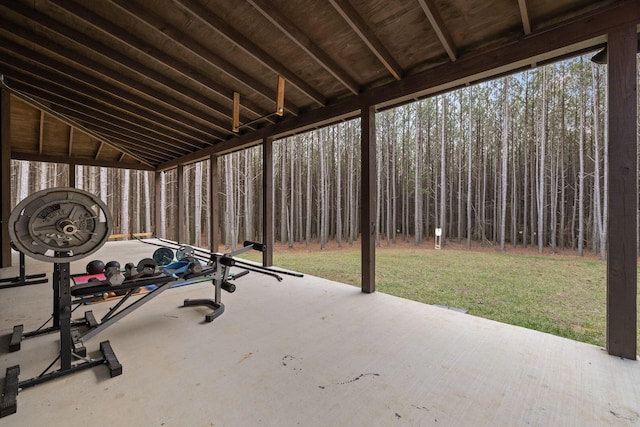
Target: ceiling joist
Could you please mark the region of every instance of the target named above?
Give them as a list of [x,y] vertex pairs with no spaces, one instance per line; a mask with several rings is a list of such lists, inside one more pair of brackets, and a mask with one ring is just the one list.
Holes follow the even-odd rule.
[[321,49],[309,39],[309,37],[299,28],[294,24],[289,21],[279,12],[275,9],[273,5],[264,0],[248,0],[248,2],[266,18],[278,29],[310,56],[320,65],[325,69],[354,94],[358,94],[360,91],[359,85],[342,69]]
[[[388,0],[383,1],[335,0],[324,2],[277,0],[175,0],[163,2],[152,0],[104,0],[89,2],[78,0],[0,1],[0,75],[28,98],[48,108],[43,122],[39,112],[19,107],[15,113],[29,116],[12,121],[12,128],[32,139],[26,144],[11,140],[12,152],[23,158],[67,158],[70,163],[96,162],[97,140],[105,142],[97,160],[104,166],[121,158],[130,167],[163,169],[255,145],[265,138],[279,138],[359,116],[363,105],[383,109],[554,60],[605,45],[608,33],[625,25],[640,23],[640,3],[636,0],[559,0],[540,2],[501,0],[466,0],[461,2]],[[287,95],[280,116],[274,113],[274,78],[279,76],[287,81]],[[75,133],[60,126],[53,114],[63,116],[77,127]],[[49,152],[52,136],[60,139],[54,153]],[[234,91],[238,115],[234,121]]]
[[330,0],[330,2],[336,10],[349,25],[352,29],[360,38],[396,80],[401,80],[403,71],[400,66],[384,46],[373,33],[367,25],[348,2],[347,0]]

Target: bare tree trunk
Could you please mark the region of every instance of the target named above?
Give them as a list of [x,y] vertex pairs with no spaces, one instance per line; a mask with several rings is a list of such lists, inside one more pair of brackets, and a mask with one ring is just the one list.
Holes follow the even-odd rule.
[[310,245],[311,237],[312,205],[312,196],[311,169],[312,161],[311,163],[312,151],[312,143],[308,140],[306,141],[307,151],[307,159],[306,192],[306,234],[305,238],[307,247]]
[[471,249],[472,229],[472,157],[473,135],[473,91],[472,86],[468,86],[468,93],[468,142],[467,165],[467,205],[466,209],[467,217],[467,249]]
[[[585,120],[584,101],[584,84],[581,73],[580,83],[580,92],[579,96],[580,100],[579,115],[579,164],[578,209],[578,255],[583,257],[584,245],[584,124]],[[582,57],[580,61],[582,71]]]
[[128,234],[130,232],[129,215],[130,207],[129,209],[130,191],[130,169],[123,169],[121,173],[122,173],[122,189],[121,210],[120,233],[124,234]]
[[[458,149],[458,157],[457,161],[458,165],[457,172],[458,170],[457,179],[457,242],[460,243],[461,242],[462,234],[463,216],[462,218],[462,184],[463,154],[463,146],[462,142],[457,143]],[[459,94],[460,122],[461,133],[462,135],[463,119],[462,97],[462,93],[460,90]]]
[[390,231],[392,238],[392,243],[396,243],[397,214],[396,174],[396,145],[397,147],[396,134],[397,118],[395,112],[392,115],[393,124],[392,122],[392,131],[391,145],[392,143],[391,152],[391,194],[390,196],[392,209],[391,210],[391,224]]
[[441,239],[441,246],[444,247],[446,239],[446,140],[446,96],[443,94],[442,99],[441,133],[441,146],[440,183],[441,189],[440,206],[440,217]]
[[197,162],[195,165],[195,173],[193,195],[194,193],[194,231],[195,237],[194,244],[199,247],[202,246],[202,215],[203,203],[202,205],[203,198],[202,189],[203,185],[202,170],[202,162]]
[[557,215],[558,193],[558,179],[559,171],[558,173],[559,164],[557,156],[555,154],[555,150],[553,150],[550,160],[551,165],[550,166],[550,195],[549,193],[550,201],[550,242],[553,254],[557,252]]
[[598,242],[596,245],[601,258],[604,259],[603,255],[606,251],[603,249],[604,243],[603,222],[601,198],[600,163],[599,125],[600,118],[598,105],[599,101],[599,95],[600,89],[597,65],[594,63],[592,67],[592,81],[594,89],[593,112],[593,124],[594,178],[593,190],[594,194],[594,217],[595,231],[598,238],[593,240]]
[[390,112],[386,112],[386,119],[384,122],[386,126],[385,161],[386,166],[385,169],[385,191],[386,199],[385,220],[385,239],[388,247],[390,243],[391,225],[391,199],[390,195],[391,173],[390,168],[391,170],[390,152],[389,147],[391,143],[390,135],[391,133],[390,117]]
[[420,107],[417,113],[417,132],[415,146],[414,184],[414,230],[415,228],[414,243],[416,246],[421,243],[423,234],[422,223],[422,189],[423,185],[421,176],[423,160],[422,157],[422,138],[423,134],[422,125],[422,110]]
[[286,195],[287,193],[286,168],[286,146],[287,140],[283,140],[278,145],[280,155],[281,165],[278,172],[280,176],[280,242],[283,243],[286,241],[287,205]]
[[381,150],[377,150],[376,159],[378,165],[376,173],[376,210],[375,233],[375,246],[378,247],[380,246],[380,235],[381,213],[381,205],[382,201],[381,194],[381,176],[383,167],[381,156]]
[[160,214],[158,231],[159,233],[157,237],[166,238],[166,231],[167,227],[166,218],[167,205],[166,194],[166,172],[161,172],[160,175],[161,182],[160,185]]
[[502,151],[501,180],[501,203],[500,226],[500,248],[501,252],[505,252],[506,222],[506,211],[507,189],[507,168],[508,146],[509,114],[509,102],[508,85],[509,81],[508,77],[504,77],[503,96],[503,100],[504,104],[503,109]]
[[545,161],[546,139],[546,116],[547,112],[546,103],[546,71],[545,67],[542,67],[542,76],[543,80],[542,87],[542,103],[541,124],[540,147],[540,153],[538,187],[538,223],[538,251],[541,255],[543,251],[544,243],[544,217],[545,195]]
[[609,114],[608,107],[608,85],[605,83],[605,93],[604,98],[605,102],[604,113],[604,142],[603,146],[604,168],[603,177],[604,175],[603,192],[603,205],[602,209],[603,215],[600,237],[600,259],[605,261],[607,252],[608,220],[608,209],[609,167],[608,136],[609,128],[608,130],[609,123],[608,118]]
[[565,92],[566,94],[565,83],[565,67],[562,65],[562,83],[561,106],[561,125],[560,148],[560,207],[559,244],[561,248],[565,249],[565,220],[566,210],[565,206],[566,200],[565,163],[565,143],[566,121],[565,115],[566,111]]
[[341,138],[342,134],[342,125],[338,125],[335,133],[336,151],[335,149],[336,169],[336,239],[338,247],[342,247],[342,234],[343,230],[342,217],[342,170],[341,166],[342,162],[342,147],[343,143]]
[[225,217],[225,228],[224,232],[225,238],[225,246],[234,250],[237,248],[237,236],[235,228],[235,202],[234,198],[235,194],[234,188],[235,186],[233,172],[233,153],[225,156]]
[[289,188],[289,206],[288,225],[287,229],[288,237],[288,247],[291,248],[293,247],[294,235],[294,226],[295,218],[294,213],[295,213],[294,209],[295,205],[294,201],[295,181],[294,183],[295,171],[295,151],[296,145],[291,141],[289,141],[288,144],[290,152],[289,159],[290,159],[289,178],[290,183]]
[[320,243],[321,249],[324,249],[326,245],[327,214],[326,185],[325,174],[326,176],[325,165],[325,160],[324,141],[320,140],[318,145],[319,151],[319,160],[320,162],[319,179],[320,203],[319,212],[320,227],[319,232]]

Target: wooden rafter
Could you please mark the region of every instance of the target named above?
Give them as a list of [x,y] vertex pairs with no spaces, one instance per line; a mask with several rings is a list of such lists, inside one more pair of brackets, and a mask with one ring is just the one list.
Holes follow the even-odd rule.
[[[0,37],[2,41],[0,48],[5,49],[15,55],[19,54],[27,56],[31,60],[35,61],[53,70],[57,73],[64,74],[80,82],[88,84],[109,94],[117,95],[124,100],[129,100],[132,104],[146,108],[151,112],[157,113],[163,110],[146,99],[124,90],[86,73],[74,69],[69,66],[18,44],[5,37]],[[176,105],[184,107],[191,117],[197,118],[203,123],[198,123],[186,117],[180,118],[178,113],[174,110],[165,109],[167,120],[199,129],[206,135],[217,135],[217,138],[223,138],[225,134],[215,131],[224,129],[224,123],[209,115],[204,114],[187,105],[175,100],[163,101],[163,96],[157,93],[157,99],[168,105]],[[56,23],[47,18],[43,18],[42,26],[51,25],[63,34],[71,29],[63,29]],[[84,40],[85,45],[90,49],[100,49],[94,43]],[[175,82],[165,78],[168,87],[176,86]],[[4,26],[0,24],[0,32],[7,30]],[[79,33],[71,31],[72,35],[80,37]],[[22,69],[30,69],[29,65],[25,65]],[[110,79],[118,78],[114,76]]]
[[346,0],[330,0],[330,3],[378,59],[396,80],[400,80],[402,76],[402,69],[393,57],[374,34],[361,17]]
[[189,152],[173,142],[169,142],[160,136],[156,135],[153,137],[142,131],[126,124],[114,123],[113,120],[105,120],[85,113],[76,109],[70,109],[60,105],[56,105],[53,109],[68,117],[83,123],[100,133],[120,141],[127,141],[132,144],[139,145],[143,148],[147,147],[156,151],[160,151],[169,157],[177,155],[183,155]]
[[[4,84],[6,89],[11,91],[13,95],[40,110],[45,111],[52,115],[67,125],[81,129],[89,135],[99,141],[104,142],[118,150],[126,153],[127,149],[119,147],[111,141],[105,139],[105,137],[95,132],[83,125],[72,120],[71,119],[60,114],[51,108],[41,103],[39,103],[32,97],[25,96],[24,92],[15,90],[15,85],[12,87],[8,85],[10,83],[5,81]],[[145,164],[150,165],[150,163],[142,158],[132,155],[132,157]]]
[[[109,0],[114,4],[152,30],[188,50],[236,82],[238,88],[242,87],[247,91],[256,93],[267,99],[272,99],[272,94],[269,88],[252,77],[244,71],[218,56],[213,54],[210,50],[163,20],[153,13],[128,0]],[[104,31],[126,43],[131,47],[145,53],[154,59],[182,74],[186,78],[198,77],[194,80],[199,84],[210,79],[194,70],[188,68],[164,52],[149,46],[139,40],[134,38],[127,32],[120,28],[115,27],[107,21],[92,16],[91,24],[97,25]],[[297,115],[300,107],[288,102],[287,109],[289,113]],[[79,9],[76,5],[70,11],[74,13]],[[55,0],[66,4],[71,3],[67,0]],[[230,92],[228,87],[226,93]]]
[[[154,105],[144,98],[138,97],[119,88],[104,82],[96,81],[90,76],[86,76],[89,82],[101,86],[98,91],[94,85],[88,85],[80,80],[80,74],[74,71],[75,79],[70,79],[58,74],[65,69],[64,64],[59,64],[61,68],[56,68],[56,62],[47,58],[41,58],[45,63],[42,68],[30,64],[18,58],[7,57],[4,62],[17,71],[11,74],[17,78],[23,77],[24,82],[31,84],[34,77],[70,94],[72,98],[84,97],[89,102],[97,100],[102,106],[106,105],[121,110],[125,108],[138,117],[152,121],[156,121],[160,118],[178,132],[189,136],[198,142],[195,146],[201,148],[206,145],[210,145],[207,141],[211,139],[209,135],[222,136],[202,123],[184,118],[178,120],[172,110],[167,109],[157,106],[153,109]],[[7,46],[2,43],[3,39],[0,36],[0,50]],[[40,59],[39,55],[33,52],[32,59]],[[126,104],[121,101],[128,100]]]
[[327,107],[310,111],[298,117],[282,121],[271,126],[259,129],[255,132],[222,142],[210,149],[190,154],[183,159],[178,159],[158,166],[163,170],[183,161],[195,161],[201,158],[204,152],[226,153],[255,145],[264,137],[270,135],[285,136],[298,131],[337,121],[355,117],[362,105],[395,104],[407,99],[414,99],[418,94],[435,93],[489,78],[493,75],[514,71],[529,65],[535,61],[542,61],[565,55],[574,50],[576,45],[586,48],[586,43],[597,38],[623,23],[640,21],[640,10],[634,2],[629,1],[619,5],[615,5],[582,15],[566,23],[561,24],[533,33],[528,37],[503,46],[488,48],[475,54],[462,57],[455,61],[406,77],[401,82],[393,82]]
[[94,157],[95,160],[98,160],[104,146],[104,142],[100,142],[98,148]]
[[[105,33],[132,48],[146,55],[151,63],[159,63],[168,67],[180,74],[181,78],[188,79],[201,86],[203,90],[212,88],[202,83],[211,81],[208,77],[181,62],[164,52],[152,46],[133,36],[126,31],[78,4],[64,0],[56,0],[56,4],[68,13],[72,14],[94,28]],[[121,59],[125,62],[133,62],[126,56],[109,47],[102,45],[94,49],[90,46],[96,43],[85,36],[80,39],[74,38],[73,40],[96,52],[105,53],[110,59],[117,58]],[[220,130],[225,130],[224,123],[210,114],[207,120]],[[167,88],[175,87],[178,80],[162,77]],[[148,75],[149,71],[153,74],[149,67],[145,67],[144,77]],[[67,28],[66,33],[77,33]]]
[[[12,151],[11,158],[17,160],[42,162],[66,164],[74,165],[76,164],[88,166],[104,167],[120,169],[124,168],[126,169],[149,170],[155,170],[155,167],[137,160],[134,162],[131,161],[123,162],[124,158],[128,154],[122,153],[117,160],[97,160],[90,158],[86,158],[78,159],[70,158],[64,155],[41,155]],[[134,157],[130,157],[131,159],[135,159]]]
[[69,130],[68,149],[68,156],[71,157],[72,155],[73,145],[74,129],[76,129],[72,126],[69,126],[70,130]]
[[249,0],[247,1],[284,34],[309,55],[335,78],[353,93],[357,95],[360,91],[359,85],[321,49],[309,39],[309,37],[299,28],[289,21],[270,4],[264,0]]
[[[11,87],[23,94],[28,94],[30,99],[25,100],[29,103],[37,98],[41,104],[46,103],[50,105],[49,109],[58,115],[70,120],[73,120],[76,127],[78,127],[77,123],[84,123],[81,127],[96,133],[95,137],[101,139],[108,135],[110,139],[108,142],[120,151],[130,150],[133,152],[137,150],[143,149],[146,144],[144,139],[134,137],[129,139],[131,143],[128,149],[121,147],[123,138],[118,135],[114,132],[102,132],[100,126],[96,126],[95,119],[88,121],[84,121],[81,113],[66,109],[57,104],[66,102],[66,97],[59,100],[43,91],[37,88],[27,86],[17,82],[10,81]],[[156,142],[149,145],[148,150],[152,150],[154,154],[164,153],[162,156],[157,156],[158,159],[167,159],[172,157],[170,153],[165,153],[166,146],[160,142]],[[147,158],[146,152],[142,151],[143,158]],[[112,129],[107,126],[107,130]]]
[[451,61],[456,61],[457,58],[456,47],[451,38],[442,19],[435,6],[433,0],[418,0],[419,3],[432,26],[432,27]]
[[531,25],[528,13],[528,9],[527,7],[526,0],[518,0],[519,7],[524,31],[524,34],[527,35],[531,33]]
[[303,80],[295,73],[285,67],[257,45],[245,37],[213,12],[193,0],[175,0],[179,5],[191,13],[193,17],[199,20],[205,25],[212,30],[223,36],[252,57],[276,73],[283,76],[290,83],[311,99],[321,105],[326,105],[327,101],[325,97],[317,90]]

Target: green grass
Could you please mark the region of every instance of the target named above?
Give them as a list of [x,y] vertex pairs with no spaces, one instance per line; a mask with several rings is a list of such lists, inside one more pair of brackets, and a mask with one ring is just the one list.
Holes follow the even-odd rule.
[[[438,250],[419,248],[380,247],[376,251],[376,287],[377,291],[429,304],[436,304],[467,309],[470,314],[602,346],[605,345],[606,288],[606,262],[574,256],[546,256],[499,253],[492,251]],[[356,246],[343,249],[322,251],[303,249],[275,249],[274,265],[360,287],[360,250]]]

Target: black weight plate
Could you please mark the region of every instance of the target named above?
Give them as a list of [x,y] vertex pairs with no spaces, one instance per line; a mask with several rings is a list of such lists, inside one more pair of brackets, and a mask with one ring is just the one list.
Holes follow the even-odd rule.
[[158,265],[163,266],[167,265],[174,260],[174,252],[169,248],[163,247],[157,249],[153,254],[153,259]]

